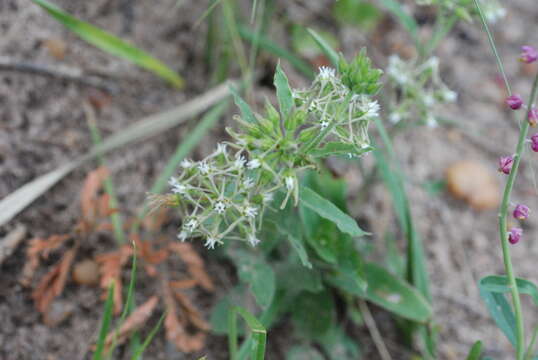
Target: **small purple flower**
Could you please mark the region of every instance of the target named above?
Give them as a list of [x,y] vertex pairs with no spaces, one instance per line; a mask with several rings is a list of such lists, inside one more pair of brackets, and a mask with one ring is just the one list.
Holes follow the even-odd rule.
[[530,210],[529,209],[526,205],[521,204],[517,204],[513,212],[513,217],[520,220],[524,220],[528,218]]
[[499,166],[498,171],[503,173],[507,175],[510,174],[514,160],[514,156],[503,156],[499,158]]
[[519,242],[523,233],[523,230],[520,228],[513,228],[509,231],[508,236],[508,240],[511,244],[515,244]]
[[529,110],[528,115],[528,121],[531,127],[532,126],[536,126],[538,122],[538,108],[537,110],[534,106]]
[[522,46],[521,49],[522,52],[520,58],[521,61],[528,64],[535,62],[538,58],[538,52],[534,47],[530,46]]
[[531,148],[534,152],[538,152],[538,133],[534,133],[536,134],[532,135],[530,139],[531,143]]
[[523,104],[523,101],[520,95],[515,94],[510,96],[506,98],[506,104],[513,110],[517,110],[521,108]]

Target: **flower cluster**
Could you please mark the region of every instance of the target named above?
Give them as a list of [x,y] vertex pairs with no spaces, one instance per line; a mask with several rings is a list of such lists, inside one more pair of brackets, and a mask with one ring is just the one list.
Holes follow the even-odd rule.
[[399,94],[397,103],[393,105],[390,113],[389,120],[394,123],[398,123],[402,120],[415,118],[420,119],[429,126],[434,127],[437,125],[437,120],[434,114],[434,110],[437,105],[455,102],[457,99],[457,93],[449,89],[447,85],[442,81],[439,71],[439,61],[437,57],[433,57],[419,64],[416,60],[405,61],[396,55],[391,55],[387,69],[388,81]]
[[[318,157],[333,154],[344,154],[359,155],[369,150],[368,121],[378,115],[379,105],[371,97],[379,87],[380,71],[371,68],[365,53],[361,52],[355,61],[342,68],[348,76],[346,84],[343,79],[344,74],[333,69],[322,67],[310,88],[302,90],[291,89],[283,71],[278,66],[275,76],[280,112],[267,101],[264,115],[254,113],[238,95],[234,94],[242,115],[236,117],[238,128],[227,130],[233,140],[218,144],[216,151],[201,161],[183,160],[180,174],[171,178],[169,182],[172,193],[159,203],[178,208],[183,219],[178,238],[183,241],[189,238],[203,238],[206,246],[212,249],[226,239],[236,239],[249,242],[253,247],[260,242],[256,234],[261,227],[264,212],[273,206],[284,207],[291,198],[297,205],[299,192],[298,177],[301,170],[316,167]],[[273,204],[273,196],[278,192],[285,194],[281,203]]]

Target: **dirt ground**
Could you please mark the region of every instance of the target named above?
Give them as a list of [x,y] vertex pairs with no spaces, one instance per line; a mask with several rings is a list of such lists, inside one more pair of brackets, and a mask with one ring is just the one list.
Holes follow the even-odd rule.
[[[503,269],[497,231],[496,211],[478,212],[445,193],[435,196],[428,194],[422,185],[426,182],[443,179],[446,168],[456,160],[474,159],[495,170],[497,156],[508,154],[515,148],[517,121],[500,106],[504,95],[497,83],[495,61],[491,58],[485,35],[477,24],[460,23],[438,50],[444,81],[460,95],[456,104],[446,108],[443,115],[459,123],[455,128],[419,128],[400,134],[396,141],[396,149],[408,182],[408,190],[417,224],[425,245],[431,278],[436,322],[439,328],[440,359],[462,359],[475,340],[483,340],[487,354],[497,359],[511,359],[511,346],[491,321],[478,294],[477,280],[486,275],[502,273]],[[205,24],[194,28],[194,24],[207,8],[207,2],[110,0],[81,1],[55,0],[56,4],[73,14],[128,39],[170,65],[185,77],[187,86],[181,91],[174,90],[148,73],[91,47],[66,30],[36,6],[25,0],[0,0],[0,54],[12,60],[55,66],[64,65],[111,75],[114,88],[110,101],[98,114],[98,125],[105,137],[142,118],[178,105],[207,90],[209,81],[204,61]],[[94,88],[66,80],[18,72],[0,71],[0,198],[39,176],[88,151],[91,143],[82,104],[96,92]],[[17,282],[24,264],[25,242],[0,267],[0,359],[85,359],[95,338],[102,309],[99,289],[68,283],[59,304],[70,309],[70,316],[58,326],[50,328],[43,324],[27,290]],[[192,124],[188,124],[138,144],[127,146],[108,155],[107,162],[114,178],[122,209],[132,213],[141,205],[152,182]],[[95,167],[94,162],[77,169],[0,230],[0,239],[21,223],[28,229],[27,238],[68,231],[74,224],[79,212],[77,199],[84,176]],[[365,45],[382,68],[390,52],[408,41],[396,24],[391,24],[382,36],[367,36],[350,27],[336,27],[325,11],[333,1],[277,1],[277,15],[285,15],[292,21],[334,32],[341,41],[343,52],[349,56]],[[505,1],[508,15],[493,28],[516,93],[528,94],[531,79],[517,61],[520,44],[538,45],[538,32],[533,28],[538,19],[536,0]],[[384,249],[380,228],[397,224],[391,214],[390,197],[385,188],[379,184],[368,195],[368,206],[353,207],[352,212],[369,222],[378,253]],[[538,281],[535,258],[538,254],[536,216],[525,223],[525,238],[512,252],[518,276]],[[207,359],[225,359],[225,342],[221,337],[210,336],[204,352],[186,355],[178,353],[160,334],[147,352],[147,359],[197,359],[196,355],[207,355]],[[523,200],[533,209],[538,209],[538,198],[535,184],[536,154],[528,154],[515,190],[513,201]],[[224,265],[201,250],[219,289],[216,294],[195,293],[191,295],[206,313],[230,285],[231,279],[221,271]],[[269,334],[270,358],[282,358],[289,341],[284,326]],[[216,126],[195,151],[194,158],[208,154],[216,140],[223,135],[223,126]],[[82,247],[81,260],[113,246],[112,239],[104,237]],[[49,39],[59,39],[68,46],[63,61],[53,57],[43,44]],[[526,327],[538,320],[538,314],[530,300],[524,298]],[[362,352],[377,358],[368,336],[365,332],[360,339]],[[381,330],[391,331],[392,323],[384,312],[375,312]],[[275,22],[270,35],[279,43],[286,43],[285,31]],[[395,341],[387,343],[395,359],[407,359],[407,355]],[[151,282],[141,278],[137,284],[140,295],[152,294]],[[293,84],[300,85],[305,80],[284,62]],[[267,94],[261,82],[256,93]],[[171,226],[166,231],[173,237],[175,229]],[[427,20],[423,32],[432,28]],[[245,0],[245,14],[250,9]]]

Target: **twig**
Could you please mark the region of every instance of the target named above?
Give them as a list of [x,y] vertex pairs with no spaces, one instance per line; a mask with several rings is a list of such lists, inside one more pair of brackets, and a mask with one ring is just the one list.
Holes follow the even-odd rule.
[[0,241],[0,265],[12,254],[18,245],[25,237],[27,229],[24,225],[20,224],[14,229]]
[[392,359],[385,344],[373,317],[365,301],[360,299],[358,302],[360,310],[363,315],[365,323],[377,349],[379,353],[382,360],[392,360]]
[[98,88],[113,93],[118,91],[117,86],[107,82],[94,75],[87,74],[82,70],[78,68],[70,67],[63,65],[57,65],[54,67],[47,65],[28,62],[16,60],[6,56],[0,56],[0,71],[14,71],[22,73],[27,73],[62,79],[72,81],[87,86]]

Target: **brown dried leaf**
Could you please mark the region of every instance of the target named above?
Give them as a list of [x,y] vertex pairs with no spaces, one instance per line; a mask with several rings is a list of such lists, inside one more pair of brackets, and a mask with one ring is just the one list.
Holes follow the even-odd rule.
[[103,290],[102,299],[106,298],[108,289],[111,283],[115,282],[114,293],[114,310],[115,314],[120,313],[123,305],[122,301],[121,270],[133,253],[131,246],[126,244],[121,247],[117,250],[109,253],[100,255],[95,258],[96,262],[100,265],[101,280],[100,285]]
[[194,326],[203,331],[209,331],[210,327],[208,323],[203,319],[199,311],[195,307],[186,295],[175,290],[174,295],[175,297],[182,308],[187,314],[188,319]]
[[133,311],[120,326],[119,330],[114,330],[109,333],[105,341],[105,352],[108,352],[109,347],[114,343],[118,345],[121,344],[130,337],[132,333],[140,329],[145,324],[152,314],[160,299],[156,296],[153,296]]
[[104,180],[109,176],[109,170],[105,167],[100,167],[89,173],[87,176],[80,194],[80,198],[82,215],[83,220],[90,223],[94,223],[99,210],[99,204],[98,193]]
[[168,285],[176,290],[182,290],[186,289],[191,288],[197,285],[197,281],[194,279],[181,279],[183,280],[180,280],[170,281]]
[[201,287],[208,291],[214,291],[215,287],[211,279],[207,273],[204,268],[204,264],[202,258],[199,256],[191,245],[192,244],[184,243],[174,242],[169,244],[170,250],[178,254],[179,257],[186,263],[188,270],[191,275],[198,283]]
[[61,260],[40,280],[38,285],[32,294],[32,298],[34,299],[37,310],[44,313],[54,298],[61,294],[64,288],[70,268],[76,254],[76,248],[67,250]]
[[137,254],[145,261],[150,264],[159,264],[168,258],[169,254],[168,249],[164,248],[158,250],[154,250],[151,241],[141,241],[140,237],[136,234],[132,234],[131,239],[135,242],[137,249]]
[[150,214],[149,214],[144,218],[142,223],[145,229],[149,231],[155,232],[160,230],[165,222],[169,220],[169,208],[161,207],[156,210]]
[[164,324],[166,332],[166,338],[176,346],[181,351],[190,353],[201,350],[204,347],[206,334],[200,331],[191,335],[186,330],[186,322],[181,322],[178,318],[178,309],[170,288],[167,285],[169,284],[163,284],[163,296],[167,311],[167,313]]
[[24,286],[29,286],[31,283],[35,272],[40,262],[40,256],[47,258],[51,251],[57,249],[66,240],[71,237],[68,235],[53,235],[48,238],[34,238],[30,241],[26,251],[26,256],[27,260],[24,266],[20,282]]

